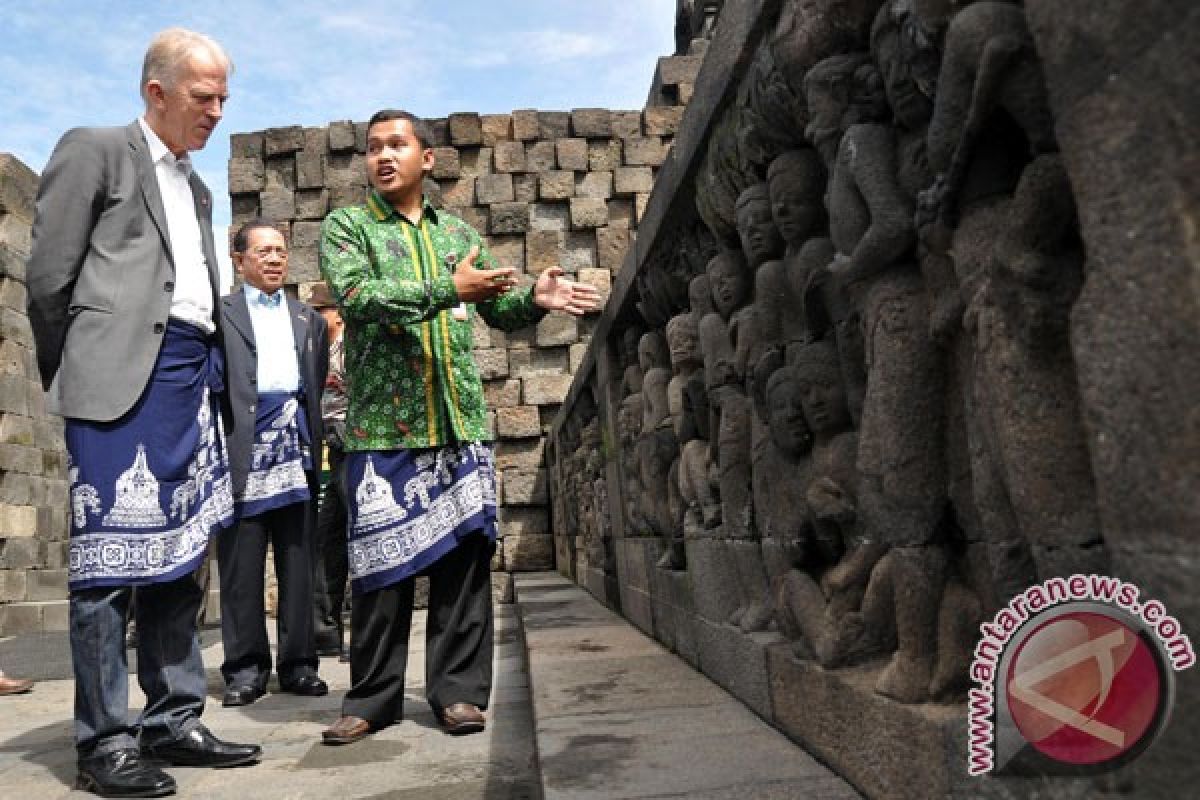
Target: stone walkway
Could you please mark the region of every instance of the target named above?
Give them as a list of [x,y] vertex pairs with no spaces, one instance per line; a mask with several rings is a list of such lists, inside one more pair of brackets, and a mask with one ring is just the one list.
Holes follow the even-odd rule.
[[[222,709],[219,630],[207,628],[201,638],[211,697],[203,719],[219,737],[263,744],[265,757],[259,766],[229,770],[172,768],[181,797],[238,800],[253,798],[370,798],[394,800],[587,800],[603,798],[805,798],[856,798],[854,791],[704,677],[556,574],[519,575],[517,605],[497,607],[495,685],[486,733],[454,738],[442,734],[423,699],[424,615],[414,623],[405,721],[351,746],[327,747],[319,743],[320,731],[335,718],[349,679],[348,665],[322,658],[321,673],[332,689],[324,699],[270,694],[247,708]],[[33,694],[0,698],[0,797],[27,800],[92,796],[71,790],[76,766],[71,740],[72,680],[65,634],[39,634],[0,641],[0,663],[9,674],[39,679]],[[131,704],[140,707],[142,695],[131,677]]]

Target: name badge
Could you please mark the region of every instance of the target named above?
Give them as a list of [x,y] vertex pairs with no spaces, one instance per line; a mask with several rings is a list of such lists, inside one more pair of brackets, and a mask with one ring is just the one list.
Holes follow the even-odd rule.
[[467,307],[464,303],[461,303],[452,309],[452,314],[453,318],[459,321],[468,321],[469,313]]

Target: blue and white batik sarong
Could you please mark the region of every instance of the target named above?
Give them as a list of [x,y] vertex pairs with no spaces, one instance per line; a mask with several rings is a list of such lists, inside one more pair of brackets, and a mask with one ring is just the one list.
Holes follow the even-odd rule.
[[71,590],[102,586],[150,584],[174,580],[195,570],[206,557],[210,535],[233,523],[234,510],[226,447],[216,396],[223,390],[223,359],[213,340],[197,327],[173,320],[168,325],[160,353],[145,391],[131,410],[116,421],[106,423],[66,419],[65,438],[69,459],[71,529],[68,558],[68,580]]
[[298,394],[287,392],[259,393],[256,411],[255,438],[244,491],[236,499],[239,516],[243,518],[257,515],[273,509],[308,500],[310,495],[306,471],[312,468],[311,441],[304,405]]
[[353,591],[357,594],[389,586],[417,574],[453,549],[467,535],[480,532],[494,542],[497,534],[495,470],[491,447],[483,443],[457,443],[441,447],[415,450],[347,452],[346,461],[349,512],[348,559]]

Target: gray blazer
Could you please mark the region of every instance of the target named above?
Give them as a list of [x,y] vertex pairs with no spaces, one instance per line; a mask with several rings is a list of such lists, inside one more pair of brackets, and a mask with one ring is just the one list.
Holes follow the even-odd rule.
[[[175,270],[164,209],[145,137],[136,121],[123,128],[77,128],[66,133],[57,145],[42,176],[37,197],[32,250],[27,269],[28,309],[43,387],[49,392],[49,409],[66,417],[96,421],[114,421],[130,410],[145,389],[161,346],[174,288]],[[195,172],[190,180],[216,307],[219,278],[211,225],[212,195]]]
[[[244,489],[251,461],[255,430],[255,419],[258,393],[256,384],[258,355],[254,333],[244,293],[239,290],[221,298],[219,309],[225,328],[226,382],[232,413],[232,429],[227,436],[227,440],[234,494],[238,496]],[[324,441],[321,412],[321,397],[328,370],[328,348],[327,325],[323,317],[311,307],[288,296],[287,301],[305,396],[305,407],[312,441],[313,469],[308,475],[312,498],[316,497]]]

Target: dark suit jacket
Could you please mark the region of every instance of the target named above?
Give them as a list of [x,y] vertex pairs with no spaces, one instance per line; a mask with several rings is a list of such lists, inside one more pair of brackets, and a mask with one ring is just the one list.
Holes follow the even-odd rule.
[[[225,379],[232,409],[233,426],[227,437],[234,494],[238,495],[244,490],[252,458],[258,392],[256,387],[258,354],[252,324],[244,293],[240,289],[221,298],[219,307],[226,333],[225,345],[226,361]],[[309,306],[288,296],[286,300],[292,325],[301,378],[305,394],[305,410],[312,439],[313,470],[309,473],[310,493],[316,498],[324,440],[320,403],[328,369],[327,324],[321,315]],[[263,353],[263,357],[277,357],[277,354]]]
[[[43,386],[49,393],[49,409],[67,417],[108,422],[122,417],[144,392],[161,346],[174,289],[175,269],[164,209],[146,141],[137,120],[123,128],[81,128],[68,131],[56,146],[39,184],[32,250],[27,269],[28,309]],[[194,172],[190,179],[216,310],[219,279],[211,225],[212,195]]]

